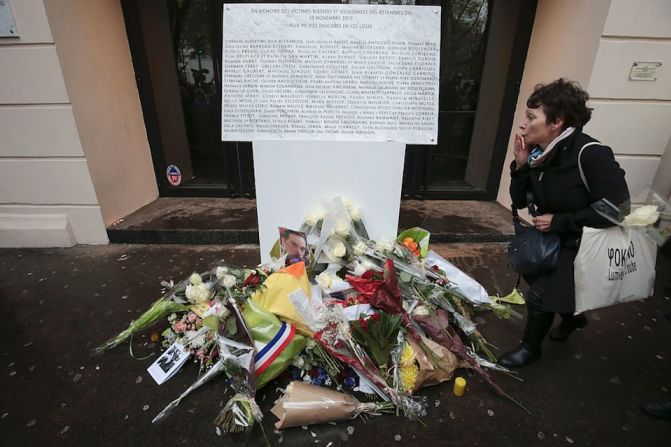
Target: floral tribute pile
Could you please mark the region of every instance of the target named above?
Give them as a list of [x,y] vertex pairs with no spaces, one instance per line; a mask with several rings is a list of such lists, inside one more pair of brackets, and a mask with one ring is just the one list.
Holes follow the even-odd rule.
[[164,284],[169,290],[125,330],[95,349],[99,354],[130,339],[133,334],[164,320],[168,328],[151,334],[153,342],[161,338],[166,351],[149,369],[158,383],[169,379],[190,357],[200,364],[199,379],[155,417],[154,423],[168,416],[195,389],[218,377],[226,378],[233,395],[214,420],[218,433],[249,431],[264,417],[255,401],[255,392],[282,374],[293,379],[271,411],[277,418],[277,429],[350,419],[362,414],[396,413],[420,422],[427,410],[427,400],[416,392],[424,387],[451,380],[457,368],[470,368],[500,395],[510,398],[493,380],[487,370],[509,371],[497,365],[487,343],[470,317],[474,310],[490,310],[505,318],[511,313],[509,307],[491,299],[480,284],[429,248],[429,233],[417,227],[403,232],[394,240],[370,240],[360,212],[338,196],[309,214],[299,231],[308,248],[305,255],[297,258],[284,253],[279,242],[273,250],[271,262],[251,269],[220,263],[205,273],[196,273],[176,284]]

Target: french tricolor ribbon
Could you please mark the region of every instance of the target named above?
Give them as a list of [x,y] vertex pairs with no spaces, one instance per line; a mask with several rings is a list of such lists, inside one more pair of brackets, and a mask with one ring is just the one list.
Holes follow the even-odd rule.
[[280,328],[271,341],[262,348],[255,356],[255,375],[259,376],[264,370],[268,368],[273,361],[285,348],[292,340],[295,334],[295,328],[291,325],[283,322]]

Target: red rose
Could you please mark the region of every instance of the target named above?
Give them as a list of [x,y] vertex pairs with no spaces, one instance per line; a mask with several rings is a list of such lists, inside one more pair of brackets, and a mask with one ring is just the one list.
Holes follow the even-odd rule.
[[254,271],[246,278],[243,284],[243,287],[255,287],[259,285],[261,280],[259,275]]

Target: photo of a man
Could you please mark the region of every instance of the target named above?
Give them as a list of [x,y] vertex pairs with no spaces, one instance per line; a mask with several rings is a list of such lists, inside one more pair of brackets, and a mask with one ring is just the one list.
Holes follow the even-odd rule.
[[167,374],[173,367],[177,363],[181,356],[180,350],[176,346],[172,346],[159,358],[158,363],[162,370]]
[[304,233],[292,230],[282,227],[279,228],[280,234],[280,243],[281,255],[286,255],[286,265],[290,265],[302,261],[307,261],[308,253],[307,239]]

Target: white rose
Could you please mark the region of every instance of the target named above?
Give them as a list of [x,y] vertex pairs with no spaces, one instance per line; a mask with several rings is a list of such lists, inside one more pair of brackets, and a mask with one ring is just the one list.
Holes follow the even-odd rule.
[[360,221],[362,218],[361,208],[354,208],[356,209],[352,209],[349,214],[350,214],[351,219],[355,221]]
[[185,292],[185,295],[189,302],[194,303],[196,303],[199,294],[198,293],[198,286],[191,285],[187,285]]
[[335,228],[335,232],[339,235],[345,237],[349,235],[350,233],[350,226],[348,222],[340,220],[336,225]]
[[324,289],[330,289],[333,283],[333,277],[329,273],[325,271],[316,276],[316,280],[320,287]]
[[367,250],[367,246],[364,242],[360,241],[359,241],[354,245],[353,249],[355,254],[360,256],[361,255],[365,254]]
[[349,213],[353,208],[353,205],[351,201],[347,198],[345,197],[341,197],[342,202],[345,207]]
[[319,206],[310,211],[306,217],[306,223],[308,223],[308,225],[314,225],[318,222],[324,219],[325,215],[325,209]]
[[201,276],[197,273],[193,273],[189,278],[189,280],[190,284],[196,286],[200,284],[202,284],[202,280]]
[[220,266],[216,268],[216,277],[219,279],[230,270],[226,267]]
[[346,248],[343,242],[339,241],[334,244],[334,245],[332,249],[332,255],[338,258],[342,258],[346,253]]
[[659,208],[655,205],[647,205],[638,208],[625,217],[622,223],[625,226],[645,226],[654,224],[658,220],[660,216],[660,212],[656,210]]
[[225,274],[222,278],[222,284],[226,287],[230,288],[235,286],[237,281],[234,275]]
[[355,267],[353,272],[355,276],[361,276],[367,271],[362,264],[358,263],[357,263]]
[[309,226],[313,226],[316,225],[319,220],[317,215],[313,212],[309,212],[311,213],[308,213],[305,219],[305,223]]
[[189,285],[186,287],[185,294],[190,303],[197,304],[202,303],[206,301],[210,298],[211,293],[210,288],[210,284],[208,283],[204,284],[202,283],[198,285]]
[[386,252],[390,252],[392,251],[394,247],[394,243],[390,240],[384,237],[381,237],[376,243],[376,248],[381,251]]
[[420,316],[429,316],[430,314],[428,307],[424,305],[419,305],[417,306],[416,306],[412,313],[413,315]]
[[292,365],[300,369],[303,369],[305,365],[305,363],[304,359],[300,356],[299,356],[295,358],[295,359],[292,363]]

